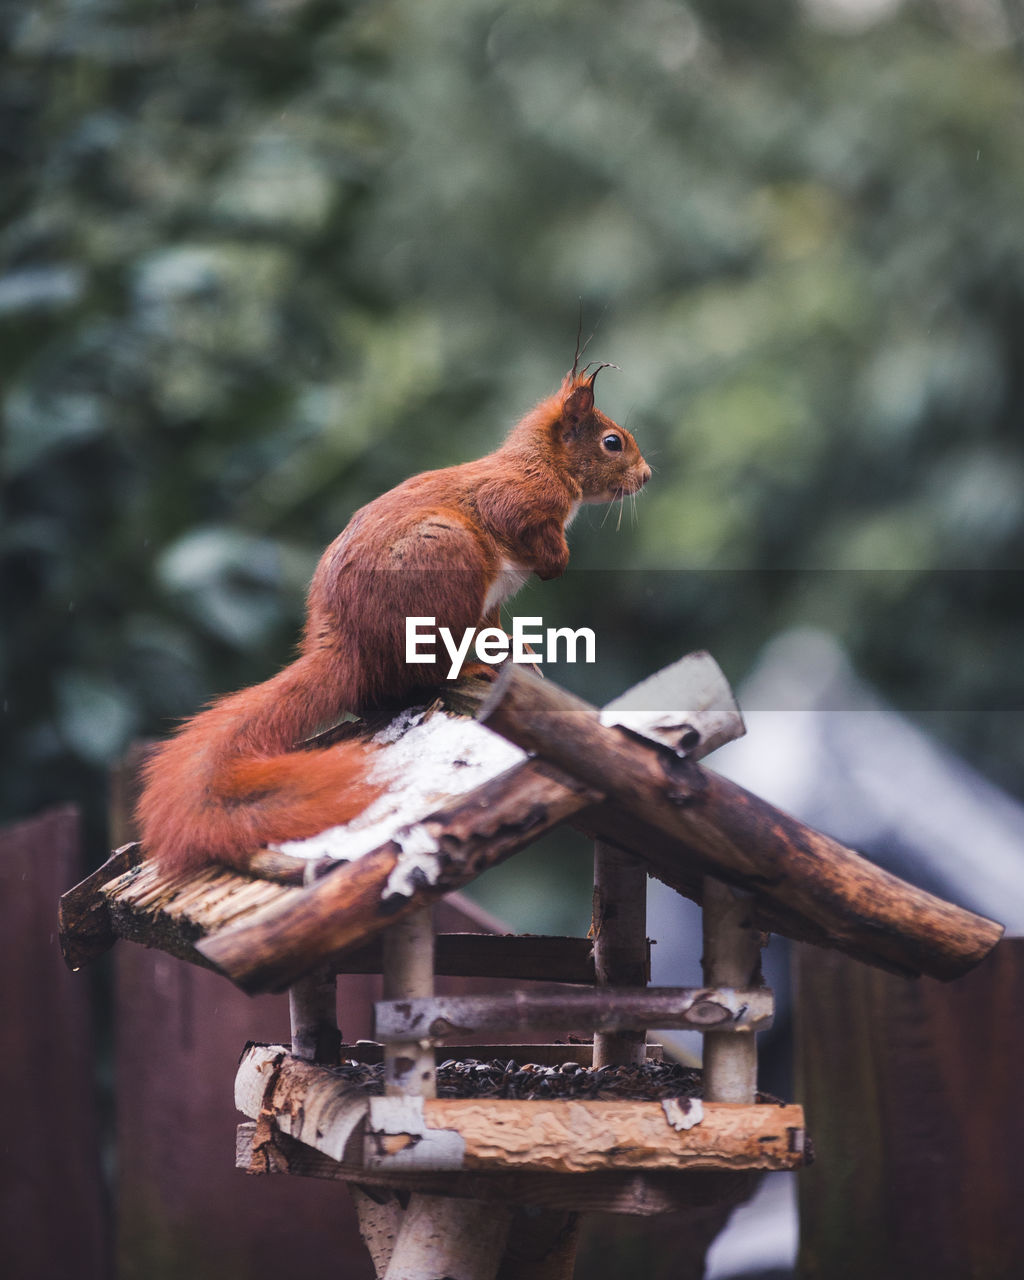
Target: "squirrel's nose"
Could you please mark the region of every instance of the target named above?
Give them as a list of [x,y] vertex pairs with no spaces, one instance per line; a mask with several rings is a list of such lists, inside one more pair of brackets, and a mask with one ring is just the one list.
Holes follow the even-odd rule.
[[650,466],[644,461],[640,474],[639,484],[641,488],[644,485],[650,480],[652,473]]

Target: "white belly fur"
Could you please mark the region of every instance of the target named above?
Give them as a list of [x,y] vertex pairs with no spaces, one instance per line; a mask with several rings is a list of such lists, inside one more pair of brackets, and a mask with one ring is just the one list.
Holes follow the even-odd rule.
[[499,606],[517,592],[530,576],[531,570],[520,566],[503,557],[499,572],[487,593],[482,611],[484,615],[488,614],[495,606]]

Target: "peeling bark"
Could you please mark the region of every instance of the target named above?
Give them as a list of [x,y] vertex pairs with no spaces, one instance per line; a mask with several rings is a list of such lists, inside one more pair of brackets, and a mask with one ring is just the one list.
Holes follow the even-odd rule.
[[442,1043],[448,1037],[501,1031],[511,1033],[547,1029],[595,1030],[604,1033],[645,1029],[648,1025],[704,1031],[737,1032],[770,1027],[774,1007],[772,993],[766,988],[596,988],[591,991],[520,991],[505,995],[453,996],[380,1002],[375,1007],[375,1036],[385,1042],[415,1037]]

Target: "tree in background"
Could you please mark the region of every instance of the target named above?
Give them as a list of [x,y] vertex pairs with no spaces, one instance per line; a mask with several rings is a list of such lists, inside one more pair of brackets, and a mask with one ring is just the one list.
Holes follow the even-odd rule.
[[256,0],[244,5],[72,0],[0,8],[7,47],[0,83],[0,347],[4,424],[4,810],[15,815],[67,797],[85,805],[100,855],[105,767],[135,735],[160,733],[211,695],[266,677],[290,655],[306,582],[320,550],[360,504],[409,474],[483,452],[571,363],[580,299],[595,354],[623,368],[602,376],[605,404],[635,431],[658,471],[633,523],[591,514],[574,529],[574,571],[528,600],[529,610],[579,620],[605,597],[609,658],[583,682],[596,701],[689,647],[710,647],[735,680],[779,627],[810,620],[837,631],[867,675],[1019,795],[1024,726],[991,710],[1020,708],[1021,592],[1014,587],[1023,539],[1024,298],[1024,83],[1010,6],[995,0],[847,0],[600,3],[385,0],[375,4]]

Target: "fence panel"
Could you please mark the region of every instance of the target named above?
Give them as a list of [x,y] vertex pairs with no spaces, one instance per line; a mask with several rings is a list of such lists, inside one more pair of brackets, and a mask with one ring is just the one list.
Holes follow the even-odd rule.
[[79,819],[76,810],[65,806],[0,831],[0,1095],[3,1117],[0,1140],[0,1272],[11,1280],[109,1280],[109,1255],[105,1200],[101,1175],[90,984],[86,976],[69,973],[62,960],[57,941],[57,903],[60,893],[86,873],[81,864]]

